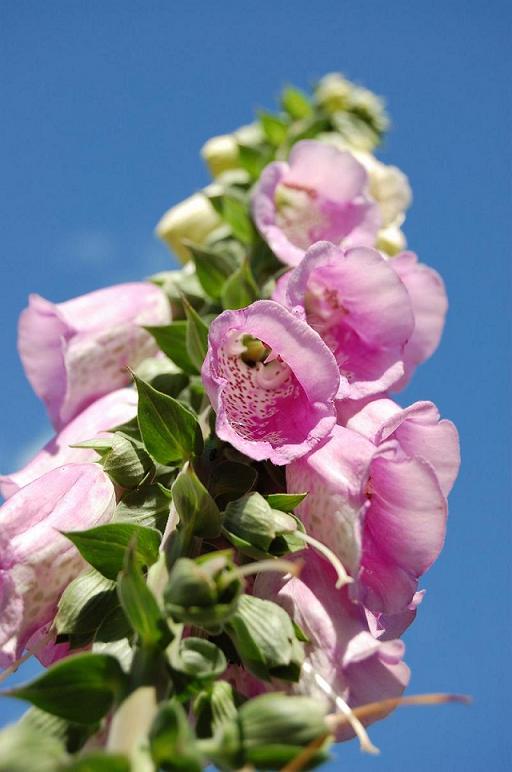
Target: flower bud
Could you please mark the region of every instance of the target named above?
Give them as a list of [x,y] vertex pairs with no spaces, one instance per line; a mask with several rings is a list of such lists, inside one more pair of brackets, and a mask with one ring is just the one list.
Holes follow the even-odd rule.
[[176,621],[192,624],[209,629],[219,629],[235,611],[242,588],[242,581],[238,576],[229,551],[208,553],[195,560],[183,557],[177,560],[170,574],[169,579],[164,595],[166,610]]
[[341,73],[329,73],[320,80],[315,90],[315,96],[317,103],[325,109],[328,114],[346,109],[348,104],[353,87],[352,83],[345,78]]
[[234,134],[215,136],[208,140],[203,146],[201,150],[201,155],[206,163],[211,174],[215,177],[228,170],[236,169],[239,164],[239,157],[238,144]]
[[274,677],[289,681],[298,681],[304,656],[303,645],[298,639],[290,617],[281,607],[272,602],[244,594],[239,599],[237,608],[225,628],[236,648],[244,667],[257,677],[268,681]]
[[197,244],[203,244],[208,236],[217,228],[222,225],[222,221],[207,197],[203,192],[199,192],[179,203],[167,211],[162,217],[156,227],[156,233],[175,253],[181,261],[185,262],[190,259],[190,250],[183,244],[183,240],[188,240]]
[[254,492],[246,495],[228,504],[224,513],[223,526],[223,532],[240,552],[256,559],[268,557],[279,557],[293,551],[304,549],[304,541],[293,536],[299,527],[298,520],[289,514],[273,509],[260,493]]
[[380,135],[389,128],[389,119],[386,113],[383,100],[369,90],[361,87],[353,87],[350,96],[349,105],[349,109],[359,115],[365,120],[367,120]]
[[393,256],[401,252],[406,248],[407,244],[405,236],[402,230],[395,223],[379,230],[377,238],[377,248],[388,255]]
[[323,743],[309,763],[313,760],[317,763],[326,758],[326,746],[329,742],[330,731],[325,719],[325,712],[319,701],[304,696],[290,696],[276,692],[261,695],[243,704],[239,711],[239,716],[245,761],[259,769],[279,769],[298,755],[300,749],[321,738],[325,738],[328,743]]
[[117,432],[110,437],[82,443],[78,447],[92,447],[101,455],[101,464],[105,472],[111,478],[113,482],[126,489],[136,488],[154,469],[154,465],[148,453],[142,448],[137,446],[120,433]]

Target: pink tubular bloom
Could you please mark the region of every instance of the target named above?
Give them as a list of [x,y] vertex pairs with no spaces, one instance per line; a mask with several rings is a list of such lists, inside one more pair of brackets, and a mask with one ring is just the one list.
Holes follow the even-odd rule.
[[396,272],[407,289],[411,302],[414,314],[414,330],[404,350],[405,373],[403,378],[394,388],[401,388],[406,384],[416,367],[431,356],[439,344],[444,326],[448,303],[445,287],[442,279],[436,271],[426,265],[419,263],[415,254],[411,252],[403,252],[391,260],[390,264]]
[[[372,635],[362,606],[350,600],[346,589],[335,589],[336,576],[331,566],[322,558],[310,550],[302,556],[305,562],[299,577],[285,578],[277,572],[260,574],[254,583],[254,595],[279,603],[307,635],[306,657],[299,683],[290,687],[294,692],[310,695],[324,703],[329,711],[337,712],[340,698],[351,708],[367,703],[400,696],[409,681],[410,671],[403,661],[404,645],[400,640],[381,641]],[[336,739],[343,740],[353,736],[352,729],[344,727]]]
[[130,420],[137,414],[137,395],[134,389],[124,388],[113,392],[99,399],[88,407],[68,424],[62,431],[49,441],[39,453],[22,469],[17,472],[0,477],[0,492],[6,500],[24,486],[51,470],[70,463],[76,464],[94,462],[98,457],[96,452],[91,449],[69,447],[74,444],[105,435],[106,431]]
[[414,617],[416,591],[419,578],[437,558],[444,542],[447,511],[446,497],[454,482],[459,466],[458,434],[451,421],[439,420],[439,413],[431,402],[419,402],[404,410],[390,399],[373,400],[362,407],[349,402],[342,403],[339,410],[340,419],[346,426],[336,426],[329,438],[310,454],[290,465],[286,471],[289,492],[310,491],[297,510],[309,532],[333,550],[356,580],[356,595],[381,623],[396,630],[402,625],[407,626]]
[[275,299],[284,299],[287,306],[292,309],[299,307],[305,314],[307,321],[319,334],[333,352],[341,372],[349,381],[348,399],[359,399],[380,393],[388,389],[404,375],[404,350],[413,333],[415,322],[409,293],[389,261],[376,250],[364,247],[354,248],[345,251],[328,242],[318,242],[307,251],[301,263],[277,284]]
[[60,429],[96,399],[129,383],[130,375],[127,368],[137,366],[143,359],[156,353],[158,349],[152,337],[143,329],[141,325],[162,325],[171,321],[168,300],[159,288],[149,283],[130,283],[105,288],[63,303],[54,304],[37,295],[30,295],[29,306],[21,314],[19,324],[18,348],[26,374],[35,392],[45,403],[55,429]]
[[7,667],[20,656],[30,638],[53,620],[60,595],[72,579],[76,577],[86,564],[70,541],[58,532],[68,530],[82,530],[110,520],[115,510],[115,492],[111,482],[97,464],[70,464],[51,471],[21,489],[0,508],[0,666]]
[[268,459],[281,466],[305,454],[330,432],[335,423],[334,399],[340,389],[340,377],[335,359],[318,334],[304,321],[276,302],[263,300],[237,311],[226,311],[214,320],[210,326],[208,351],[202,370],[203,382],[217,415],[216,428],[218,436],[255,460]]
[[308,248],[318,240],[326,240],[346,246],[374,246],[380,224],[379,206],[367,195],[368,180],[366,170],[350,153],[321,142],[312,140],[304,140],[297,143],[291,151],[288,162],[273,162],[265,168],[255,188],[252,201],[252,212],[257,228],[278,258],[288,265],[295,266],[299,264]]

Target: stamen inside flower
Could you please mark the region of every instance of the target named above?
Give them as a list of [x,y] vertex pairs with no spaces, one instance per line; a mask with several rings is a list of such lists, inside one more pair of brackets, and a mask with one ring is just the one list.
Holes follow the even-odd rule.
[[241,343],[244,348],[243,352],[241,354],[241,359],[250,366],[254,366],[260,362],[264,362],[267,357],[271,353],[271,349],[269,348],[259,339],[248,334],[242,336]]

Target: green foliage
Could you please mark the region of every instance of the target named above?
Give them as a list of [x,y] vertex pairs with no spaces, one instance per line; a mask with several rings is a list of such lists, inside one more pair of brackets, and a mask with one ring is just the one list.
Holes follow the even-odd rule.
[[158,558],[161,535],[157,530],[132,523],[112,523],[98,526],[85,531],[65,532],[64,535],[73,542],[87,562],[108,579],[115,579],[122,568],[125,554],[129,545],[134,544],[134,558],[137,563],[147,567],[153,564]]
[[145,382],[134,376],[139,396],[138,411],[137,416],[141,434],[147,451],[161,464],[170,464],[190,459],[193,455],[201,452],[202,446],[202,437],[198,421],[191,411],[182,404],[173,398],[155,390]]
[[6,694],[29,702],[47,712],[76,723],[95,723],[106,715],[114,703],[123,698],[127,685],[127,678],[116,658],[103,654],[79,654],[59,662],[33,681],[25,685],[11,689]]

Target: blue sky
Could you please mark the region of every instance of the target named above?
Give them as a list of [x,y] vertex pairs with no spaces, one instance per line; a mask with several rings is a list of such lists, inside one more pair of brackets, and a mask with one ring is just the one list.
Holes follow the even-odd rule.
[[[161,212],[208,181],[197,151],[207,138],[250,121],[253,108],[270,106],[286,81],[305,87],[327,71],[339,70],[387,97],[394,125],[381,156],[408,172],[416,198],[405,227],[412,248],[445,276],[451,303],[445,338],[435,357],[420,370],[400,402],[431,398],[460,427],[464,465],[451,499],[448,540],[443,555],[423,581],[428,591],[416,622],[406,636],[407,660],[413,671],[410,692],[453,691],[473,694],[474,706],[402,710],[373,729],[372,736],[383,752],[379,759],[362,757],[354,743],[340,747],[331,769],[429,772],[434,767],[452,772],[509,768],[510,641],[510,408],[510,315],[510,103],[509,99],[511,6],[504,1],[371,2],[367,0],[222,2],[181,1],[33,2],[6,0],[0,10],[1,118],[0,147],[3,191],[0,222],[0,249],[3,274],[0,337],[4,357],[1,408],[0,470],[11,471],[30,447],[38,446],[49,430],[45,416],[24,378],[16,353],[16,321],[31,290],[57,301],[106,285],[144,276],[171,265],[170,255],[151,234]],[[13,718],[19,706],[0,700],[1,720]]]

